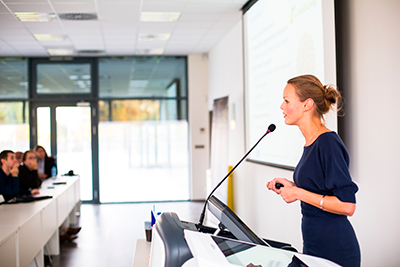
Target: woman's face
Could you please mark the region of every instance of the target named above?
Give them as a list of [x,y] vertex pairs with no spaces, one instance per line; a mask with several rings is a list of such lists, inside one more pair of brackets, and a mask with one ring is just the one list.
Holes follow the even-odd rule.
[[45,153],[43,149],[42,148],[38,148],[36,152],[36,155],[39,160],[40,160],[44,159],[45,155]]
[[303,101],[302,103],[295,92],[295,89],[293,85],[289,84],[287,84],[284,90],[283,95],[283,102],[280,107],[283,111],[285,122],[285,124],[290,125],[298,125],[299,120],[303,117],[304,111],[303,113],[304,103]]
[[29,168],[28,169],[32,170],[36,168],[34,167],[37,166],[37,160],[36,156],[33,152],[29,152],[26,156],[26,158],[24,162],[24,165]]

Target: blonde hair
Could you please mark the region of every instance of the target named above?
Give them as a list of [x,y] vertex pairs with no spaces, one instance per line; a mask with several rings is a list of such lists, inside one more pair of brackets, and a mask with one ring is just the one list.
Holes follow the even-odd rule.
[[293,85],[295,89],[296,94],[299,98],[301,102],[311,99],[314,101],[315,110],[316,114],[324,121],[323,115],[329,112],[329,110],[333,109],[335,104],[337,104],[337,111],[339,111],[342,107],[343,98],[342,98],[341,94],[334,85],[323,85],[318,78],[313,75],[301,75],[288,80],[287,83]]

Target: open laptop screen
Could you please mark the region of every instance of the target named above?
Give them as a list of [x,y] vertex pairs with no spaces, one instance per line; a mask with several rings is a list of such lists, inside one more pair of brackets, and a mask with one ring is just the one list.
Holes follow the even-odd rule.
[[271,248],[264,246],[254,245],[240,242],[215,236],[212,236],[212,238],[222,252],[230,263],[242,266],[247,266],[251,263],[255,266],[270,267],[268,266],[281,267],[307,267],[307,265],[305,264],[290,252],[283,250]]

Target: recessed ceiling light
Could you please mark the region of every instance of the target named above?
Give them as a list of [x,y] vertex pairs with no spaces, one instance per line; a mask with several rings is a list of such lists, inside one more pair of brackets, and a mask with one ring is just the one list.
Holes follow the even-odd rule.
[[44,34],[34,34],[35,39],[39,41],[63,41],[67,39],[67,37],[66,35],[62,35]]
[[135,51],[135,54],[140,55],[160,55],[164,53],[164,49],[162,48],[157,48],[155,49],[139,49]]
[[53,13],[48,13],[28,12],[16,12],[15,15],[21,22],[42,22],[57,21],[57,18],[55,14]]
[[164,41],[169,39],[171,35],[170,33],[160,34],[151,34],[139,33],[138,40],[141,41]]
[[141,12],[141,14],[140,21],[147,22],[168,22],[175,21],[179,19],[181,13],[179,12]]
[[71,49],[61,48],[54,48],[52,49],[47,49],[47,52],[51,55],[57,56],[66,55],[73,55],[74,53],[75,52]]
[[148,80],[131,80],[130,83],[130,87],[133,88],[142,88],[147,86],[149,82]]

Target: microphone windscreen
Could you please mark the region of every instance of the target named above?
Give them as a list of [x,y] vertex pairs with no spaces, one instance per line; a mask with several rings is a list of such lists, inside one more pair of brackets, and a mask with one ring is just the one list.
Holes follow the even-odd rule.
[[268,130],[269,132],[273,132],[276,128],[275,124],[270,124],[268,128]]

